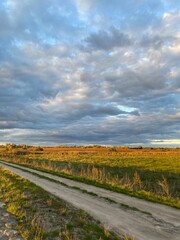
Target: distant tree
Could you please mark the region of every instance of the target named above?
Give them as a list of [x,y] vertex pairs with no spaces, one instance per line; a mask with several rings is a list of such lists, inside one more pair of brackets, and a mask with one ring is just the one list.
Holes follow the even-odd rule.
[[45,150],[41,147],[39,146],[35,148],[35,151],[41,151]]
[[140,145],[138,146],[136,146],[135,149],[142,149],[144,148]]
[[7,151],[12,151],[10,150],[16,149],[17,146],[14,144],[6,144],[5,148],[6,148]]
[[117,152],[117,148],[115,147],[111,147],[109,151],[112,152]]

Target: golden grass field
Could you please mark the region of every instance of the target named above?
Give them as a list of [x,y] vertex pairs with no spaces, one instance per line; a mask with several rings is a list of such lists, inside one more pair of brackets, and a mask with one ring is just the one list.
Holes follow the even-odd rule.
[[45,171],[49,171],[55,174],[96,185],[131,195],[149,200],[163,203],[180,208],[179,198],[180,194],[180,148],[145,148],[139,147],[135,148],[123,147],[106,147],[98,146],[76,147],[68,147],[64,146],[54,147],[37,147],[17,145],[9,145],[0,149],[0,158],[4,160],[26,165],[27,166],[37,168]]

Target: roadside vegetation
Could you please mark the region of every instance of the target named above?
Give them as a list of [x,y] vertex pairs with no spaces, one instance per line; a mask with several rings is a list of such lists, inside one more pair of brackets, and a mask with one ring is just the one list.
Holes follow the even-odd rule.
[[57,147],[47,148],[19,145],[8,145],[0,151],[0,159],[7,161],[12,162],[45,171],[50,172],[54,174],[101,187],[115,191],[120,192],[148,200],[165,204],[175,207],[180,208],[180,149],[154,148],[142,148],[140,145],[135,148],[123,147],[103,147],[99,146],[81,147]]
[[[49,240],[53,239],[70,240],[115,240],[122,239],[117,236],[111,232],[108,226],[100,226],[100,222],[96,221],[86,213],[84,211],[76,209],[72,206],[64,201],[57,198],[49,194],[29,181],[25,180],[10,172],[0,168],[0,201],[5,203],[8,211],[15,215],[18,221],[16,228],[25,240]],[[125,237],[124,239],[129,239],[131,238]]]

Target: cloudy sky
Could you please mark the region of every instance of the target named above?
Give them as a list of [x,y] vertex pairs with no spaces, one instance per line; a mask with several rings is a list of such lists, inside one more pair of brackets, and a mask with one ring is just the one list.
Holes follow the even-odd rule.
[[70,0],[0,0],[0,143],[22,143],[38,145],[85,144],[128,145],[161,146],[180,146],[180,8],[180,0],[174,0]]

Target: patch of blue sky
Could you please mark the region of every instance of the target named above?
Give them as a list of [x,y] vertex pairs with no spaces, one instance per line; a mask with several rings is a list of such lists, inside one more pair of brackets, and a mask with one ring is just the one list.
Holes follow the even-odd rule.
[[117,106],[119,110],[124,111],[129,113],[133,111],[136,111],[137,109],[133,107],[123,106],[124,105],[119,105]]
[[12,43],[11,41],[12,46],[14,46],[19,48],[23,46],[24,44],[24,42],[23,41],[16,38],[13,38]]
[[0,9],[4,11],[8,11],[9,9],[9,5],[6,0],[1,0],[0,7]]
[[57,45],[59,41],[55,38],[51,37],[44,37],[46,38],[42,37],[42,43],[45,44],[50,45],[54,46],[52,45]]

